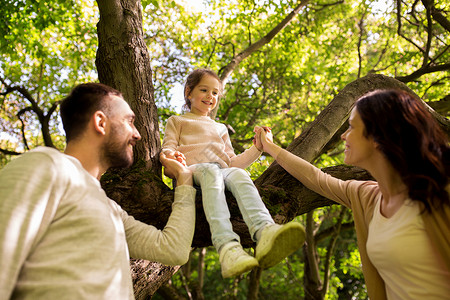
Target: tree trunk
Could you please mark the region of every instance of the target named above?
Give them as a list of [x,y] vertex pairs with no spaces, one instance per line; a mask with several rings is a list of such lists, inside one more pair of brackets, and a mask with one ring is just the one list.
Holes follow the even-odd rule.
[[[140,0],[97,0],[101,18],[97,26],[99,45],[96,58],[96,64],[100,82],[115,88],[123,93],[124,97],[136,115],[135,124],[142,137],[134,149],[134,164],[131,170],[111,171],[102,180],[102,184],[109,197],[117,201],[128,213],[145,222],[163,228],[171,211],[171,206],[173,199],[173,194],[166,188],[161,179],[161,166],[159,162],[160,141],[157,110],[154,100],[151,68],[149,54],[143,37],[142,20],[142,9]],[[177,268],[162,265],[145,261],[138,261],[133,263],[132,273],[136,299],[148,299],[165,282],[176,272]]]
[[144,39],[142,24],[142,9],[140,0],[97,0],[100,13],[100,19],[97,26],[99,45],[96,58],[96,65],[100,82],[116,88],[123,93],[124,97],[136,115],[135,124],[143,139],[135,146],[135,161],[144,161],[146,168],[151,169],[156,173],[160,172],[159,154],[160,148],[160,141],[157,110],[154,100],[154,91],[152,81],[152,73],[150,63],[150,57]]
[[199,253],[197,270],[198,272],[198,276],[197,285],[195,289],[195,295],[196,295],[195,299],[200,300],[204,300],[205,298],[203,293],[203,289],[205,272],[205,261],[206,249],[207,248],[203,247],[199,249],[198,250]]
[[250,273],[250,279],[247,296],[247,300],[257,300],[259,296],[259,293],[260,281],[262,273],[262,269],[260,268],[254,268]]
[[[96,61],[100,81],[121,91],[136,115],[136,126],[143,139],[135,146],[135,163],[131,169],[109,172],[102,180],[102,184],[109,197],[115,200],[131,215],[137,219],[162,229],[166,223],[171,211],[171,205],[173,201],[173,192],[162,183],[159,159],[160,143],[157,110],[154,102],[149,55],[143,38],[142,19],[142,8],[139,0],[97,0],[100,13],[100,20],[98,24],[98,34],[99,44]],[[312,162],[323,150],[345,121],[355,100],[367,92],[379,88],[395,87],[410,90],[399,81],[382,75],[368,75],[347,85],[300,136],[293,141],[287,150]],[[284,171],[278,164],[274,162],[255,183],[259,189],[264,201],[278,223],[284,223],[315,208],[334,203],[306,189],[295,179]],[[161,284],[159,280],[167,280],[177,268],[167,268],[161,265],[141,262],[144,266],[134,273],[134,280],[140,282],[136,290],[147,290],[145,298],[152,294]],[[193,243],[193,247],[203,247],[211,245],[209,226],[203,212],[200,193],[197,193],[196,206],[197,210],[196,223],[196,230]],[[241,236],[243,247],[253,246],[253,242],[250,238],[247,227],[243,221],[235,200],[227,192],[227,201],[229,205],[234,230]],[[340,166],[327,169],[334,176],[344,179],[369,179],[369,174],[357,168]],[[156,277],[146,277],[151,269]]]
[[322,287],[322,283],[320,278],[319,263],[319,259],[316,245],[314,236],[315,226],[313,218],[313,210],[307,213],[305,230],[306,232],[306,240],[305,245],[303,248],[303,252],[305,257],[304,264],[304,282],[305,300],[316,300],[323,299],[321,291]]
[[131,260],[131,270],[133,281],[134,293],[136,300],[146,300],[151,298],[158,288],[168,281],[179,268],[180,267],[173,267],[165,266],[161,264],[144,260]]

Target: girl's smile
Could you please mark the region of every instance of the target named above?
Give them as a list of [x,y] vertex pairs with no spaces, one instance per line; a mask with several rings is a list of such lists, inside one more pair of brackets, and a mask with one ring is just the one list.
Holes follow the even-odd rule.
[[197,115],[208,116],[212,110],[216,107],[218,100],[220,88],[220,83],[217,79],[212,76],[206,74],[202,78],[198,84],[189,93],[188,97],[191,102],[191,112]]

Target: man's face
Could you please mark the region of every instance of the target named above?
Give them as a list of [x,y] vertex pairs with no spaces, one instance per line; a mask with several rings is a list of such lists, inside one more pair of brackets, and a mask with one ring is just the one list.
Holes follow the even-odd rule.
[[127,103],[121,97],[110,95],[111,101],[111,111],[107,117],[109,124],[105,142],[102,149],[102,158],[108,167],[128,167],[132,165],[133,161],[133,147],[141,137],[134,124],[135,115]]

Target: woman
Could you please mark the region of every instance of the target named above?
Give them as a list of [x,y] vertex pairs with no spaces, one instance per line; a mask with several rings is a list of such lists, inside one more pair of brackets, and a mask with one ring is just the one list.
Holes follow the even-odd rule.
[[280,165],[310,189],[352,209],[366,284],[370,299],[436,299],[448,299],[450,292],[450,202],[449,197],[450,151],[448,138],[420,100],[402,90],[379,90],[365,95],[357,101],[349,119],[349,128],[341,137],[345,142],[345,163],[365,168],[377,181],[342,181],[324,173],[306,161],[273,144],[270,132],[261,131],[261,141],[265,151],[274,157]]

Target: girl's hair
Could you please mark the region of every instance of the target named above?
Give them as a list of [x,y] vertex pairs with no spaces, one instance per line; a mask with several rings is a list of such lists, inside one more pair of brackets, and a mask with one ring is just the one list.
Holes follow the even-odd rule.
[[219,98],[222,94],[222,82],[217,74],[213,71],[208,69],[202,68],[195,70],[189,74],[186,80],[184,88],[184,93],[185,103],[183,107],[184,109],[189,110],[191,109],[191,102],[189,98],[188,100],[189,93],[199,84],[205,74],[213,77],[218,80],[220,88],[219,93]]
[[365,136],[373,138],[379,149],[401,176],[408,189],[409,196],[412,200],[422,202],[428,212],[432,207],[437,208],[445,204],[450,206],[450,199],[445,187],[449,184],[450,166],[450,149],[448,136],[443,132],[438,123],[427,109],[420,99],[402,90],[378,90],[365,95],[356,102],[356,108],[365,126]]

